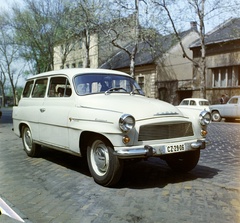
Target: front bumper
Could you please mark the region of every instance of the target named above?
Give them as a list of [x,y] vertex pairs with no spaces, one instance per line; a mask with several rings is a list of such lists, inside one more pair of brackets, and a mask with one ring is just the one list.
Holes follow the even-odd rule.
[[125,147],[114,151],[114,155],[119,156],[117,157],[125,159],[134,158],[143,158],[155,156],[159,156],[168,154],[172,154],[176,153],[189,151],[199,149],[205,149],[205,144],[206,144],[205,140],[196,140],[198,141],[184,143],[185,147],[184,151],[171,152],[171,153],[166,152],[165,145],[155,145],[151,146],[149,145],[139,146]]

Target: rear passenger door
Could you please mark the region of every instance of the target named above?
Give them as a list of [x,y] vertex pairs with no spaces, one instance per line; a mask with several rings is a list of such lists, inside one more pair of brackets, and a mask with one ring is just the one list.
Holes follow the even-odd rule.
[[62,149],[68,149],[69,145],[68,140],[68,125],[69,113],[70,109],[75,105],[73,100],[71,87],[67,77],[63,76],[55,76],[49,78],[49,85],[47,93],[45,98],[44,103],[41,109],[41,113],[39,126],[40,130],[40,140],[44,143],[54,146],[59,147]]

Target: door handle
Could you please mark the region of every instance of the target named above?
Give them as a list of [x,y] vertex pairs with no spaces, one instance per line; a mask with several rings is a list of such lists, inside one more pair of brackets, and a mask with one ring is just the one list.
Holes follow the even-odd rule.
[[44,113],[42,112],[45,112],[46,109],[45,108],[41,108],[40,111],[40,112]]

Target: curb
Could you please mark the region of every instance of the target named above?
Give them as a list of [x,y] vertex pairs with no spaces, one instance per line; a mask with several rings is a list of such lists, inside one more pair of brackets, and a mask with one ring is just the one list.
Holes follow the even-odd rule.
[[[23,219],[25,223],[32,223],[28,218],[28,217],[23,214],[20,210],[16,208],[17,207],[13,205],[15,204],[13,204],[3,196],[0,193],[0,197],[5,201],[3,202],[6,202],[9,207],[12,207],[10,208],[14,210],[14,212],[15,212]],[[20,222],[14,219],[12,219],[10,217],[6,216],[4,220],[5,220],[4,222],[8,221],[7,220],[8,218],[10,223],[11,222]],[[1,219],[3,215],[0,215],[0,221],[1,223]],[[10,218],[11,220],[10,222]]]

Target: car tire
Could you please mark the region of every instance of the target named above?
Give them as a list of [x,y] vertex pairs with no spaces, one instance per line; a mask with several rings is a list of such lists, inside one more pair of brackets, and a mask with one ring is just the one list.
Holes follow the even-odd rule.
[[97,183],[103,186],[107,186],[110,187],[115,185],[120,179],[122,174],[123,168],[123,160],[118,159],[118,157],[113,154],[113,148],[105,140],[100,137],[99,138],[95,138],[90,142],[88,147],[87,150],[87,160],[90,172],[96,183]]
[[215,122],[220,122],[222,118],[219,112],[217,111],[213,111],[212,114],[212,121]]
[[21,133],[22,135],[22,139],[24,150],[27,154],[28,156],[32,157],[36,157],[40,155],[40,152],[41,146],[33,142],[32,135],[30,128],[27,126],[23,126],[22,129]]
[[200,150],[193,150],[195,151],[191,151],[179,153],[168,155],[167,159],[166,157],[165,159],[169,167],[173,170],[177,172],[187,172],[195,168],[199,160],[200,156]]

